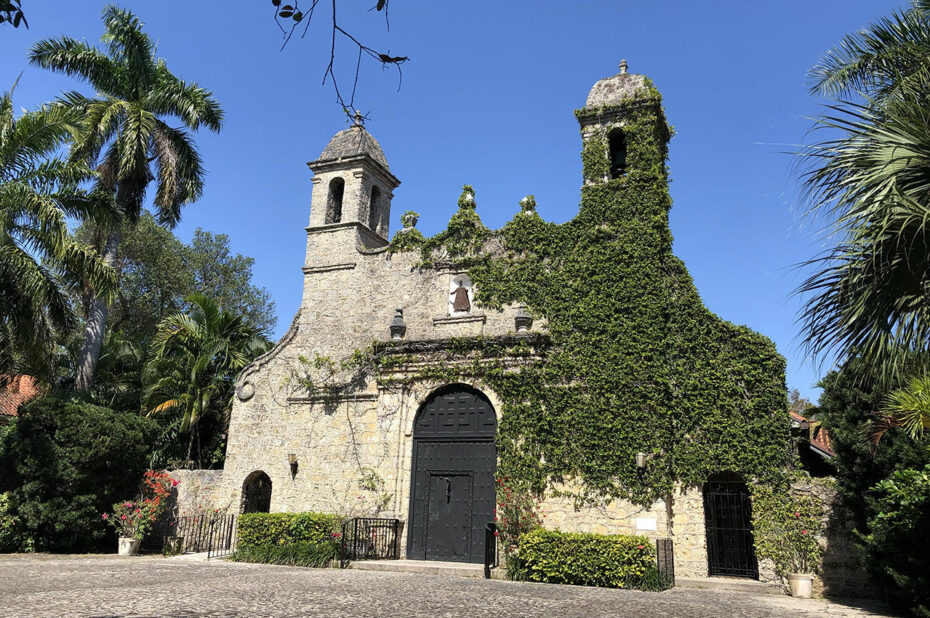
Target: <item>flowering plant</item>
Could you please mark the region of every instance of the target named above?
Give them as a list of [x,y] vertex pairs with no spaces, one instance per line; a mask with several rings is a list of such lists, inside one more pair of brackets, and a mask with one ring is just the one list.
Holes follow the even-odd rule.
[[172,487],[177,486],[179,482],[171,477],[166,473],[149,470],[144,475],[139,497],[135,500],[131,500],[115,503],[111,513],[102,513],[102,518],[116,528],[120,537],[142,539],[157,519],[167,505],[167,499],[170,495]]
[[823,530],[824,511],[822,503],[816,496],[795,490],[755,484],[752,489],[753,530],[758,557],[772,560],[777,573],[782,576],[792,573],[814,573],[819,571],[823,552],[820,540]]
[[519,554],[519,545],[521,536],[541,526],[541,518],[537,511],[539,501],[527,491],[522,488],[511,485],[508,477],[499,477],[496,481],[498,507],[495,511],[495,520],[497,528],[495,535],[499,538],[505,554],[508,577],[512,579],[522,579],[522,570]]

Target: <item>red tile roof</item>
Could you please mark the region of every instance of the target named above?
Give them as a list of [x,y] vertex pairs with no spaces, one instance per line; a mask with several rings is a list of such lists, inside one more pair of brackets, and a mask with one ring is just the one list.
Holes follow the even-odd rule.
[[812,447],[830,457],[836,455],[832,449],[830,437],[828,432],[819,421],[813,421],[793,411],[789,411],[789,415],[793,423],[797,423],[797,425],[800,429],[808,431],[808,439]]
[[17,375],[15,376],[2,376],[9,379],[4,388],[0,389],[0,417],[14,417],[18,415],[18,409],[20,405],[31,400],[40,394],[40,387],[34,378],[28,375]]

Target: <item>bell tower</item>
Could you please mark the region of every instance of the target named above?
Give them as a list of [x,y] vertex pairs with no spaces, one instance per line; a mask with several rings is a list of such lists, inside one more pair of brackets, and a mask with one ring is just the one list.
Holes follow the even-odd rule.
[[382,149],[377,140],[364,128],[361,115],[357,113],[352,127],[336,133],[318,159],[307,163],[314,174],[308,232],[307,256],[304,271],[309,272],[336,264],[351,263],[352,256],[359,248],[378,248],[388,245],[389,223],[393,191],[401,182],[391,173]]
[[358,223],[386,242],[388,237],[391,202],[394,190],[401,182],[391,173],[380,144],[363,126],[361,114],[356,113],[354,124],[348,129],[338,132],[330,141],[317,160],[309,162],[308,166],[314,174],[309,227],[314,228],[339,224]]
[[600,80],[590,90],[584,107],[574,112],[581,126],[583,149],[584,186],[603,185],[625,178],[631,174],[664,172],[670,131],[661,106],[661,96],[651,81],[644,75],[629,73],[626,60],[621,60],[618,74]]

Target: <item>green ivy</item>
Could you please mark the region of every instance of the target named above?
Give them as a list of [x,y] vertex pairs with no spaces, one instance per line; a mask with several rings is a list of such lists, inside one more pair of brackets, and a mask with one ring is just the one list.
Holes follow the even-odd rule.
[[[582,157],[585,179],[578,216],[564,224],[547,223],[528,207],[496,233],[486,229],[475,211],[474,189],[466,185],[448,229],[420,244],[421,268],[453,265],[467,270],[475,283],[477,305],[494,309],[519,302],[547,320],[550,339],[545,351],[515,369],[486,350],[455,357],[456,363],[431,363],[431,368],[417,368],[416,379],[454,380],[468,374],[492,388],[503,402],[497,442],[500,461],[498,472],[540,491],[566,480],[581,488],[573,496],[582,503],[622,497],[644,505],[669,496],[677,483],[698,485],[717,472],[736,472],[749,479],[777,480],[793,462],[784,373],[786,364],[770,340],[747,328],[724,321],[705,308],[683,263],[673,253],[667,214],[671,206],[666,163],[670,135],[657,90],[649,84],[640,94],[617,105],[577,111],[578,118],[622,119],[627,152],[627,172],[619,179],[605,180],[609,169],[605,128],[588,129]],[[633,458],[638,451],[653,455],[645,470],[636,470]]]
[[753,536],[758,558],[772,560],[777,574],[784,576],[790,573],[815,573],[820,571],[823,552],[818,538],[823,533],[824,503],[817,497],[809,493],[801,493],[788,487],[769,484],[751,484]]
[[415,228],[405,228],[395,233],[390,242],[388,250],[391,253],[411,251],[419,247],[425,242],[425,238],[421,232]]

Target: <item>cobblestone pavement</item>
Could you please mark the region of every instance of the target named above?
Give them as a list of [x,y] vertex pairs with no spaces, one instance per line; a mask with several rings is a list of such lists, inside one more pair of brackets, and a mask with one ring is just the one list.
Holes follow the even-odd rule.
[[813,600],[806,602],[785,597],[756,597],[737,593],[678,589],[657,593],[457,578],[444,576],[329,569],[309,569],[155,557],[0,555],[0,616],[341,616],[556,616],[564,618],[575,616],[671,616],[690,617],[707,616],[746,617],[813,615],[870,616],[867,606]]

